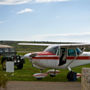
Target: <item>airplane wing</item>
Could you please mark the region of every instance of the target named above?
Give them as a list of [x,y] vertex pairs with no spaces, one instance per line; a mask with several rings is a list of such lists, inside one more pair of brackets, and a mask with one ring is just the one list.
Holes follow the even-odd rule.
[[77,44],[50,44],[38,43],[18,43],[18,45],[29,45],[42,46],[47,46],[54,45],[52,46],[57,45],[63,48],[86,48],[90,47],[90,44],[83,44],[85,43]]
[[90,44],[61,44],[60,47],[65,48],[90,48]]
[[49,46],[54,44],[50,44],[38,43],[18,43],[18,45],[29,45],[40,46]]

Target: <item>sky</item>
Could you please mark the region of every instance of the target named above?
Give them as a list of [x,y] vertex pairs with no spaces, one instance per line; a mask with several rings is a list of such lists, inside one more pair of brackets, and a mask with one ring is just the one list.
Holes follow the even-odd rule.
[[89,42],[90,44],[90,0],[0,0],[0,40],[8,40],[27,41],[51,41],[58,42],[56,41],[63,42]]

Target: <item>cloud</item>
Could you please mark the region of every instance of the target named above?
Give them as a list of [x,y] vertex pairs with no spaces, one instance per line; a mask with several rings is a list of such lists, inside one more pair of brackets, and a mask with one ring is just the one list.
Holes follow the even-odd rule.
[[60,37],[64,37],[75,36],[81,36],[90,35],[90,32],[86,32],[82,33],[73,33],[61,34],[50,34],[38,35],[37,36],[45,38],[48,37],[58,37],[56,36]]
[[90,42],[89,37],[90,39],[90,32],[85,32],[81,33],[74,33],[60,34],[51,34],[37,35],[32,37],[33,40],[37,40],[38,37],[38,40],[45,41],[55,41],[68,42]]
[[14,5],[27,3],[33,0],[0,0],[0,5]]
[[35,0],[35,2],[39,3],[43,3],[54,2],[66,2],[71,0]]
[[21,14],[28,13],[32,12],[33,10],[29,8],[26,8],[22,10],[17,12],[17,14]]
[[0,0],[0,5],[14,5],[23,4],[31,2],[38,3],[42,3],[55,2],[67,2],[71,0]]

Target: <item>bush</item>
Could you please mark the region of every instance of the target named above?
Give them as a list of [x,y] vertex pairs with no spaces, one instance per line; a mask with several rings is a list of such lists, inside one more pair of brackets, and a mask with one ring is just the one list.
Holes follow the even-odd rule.
[[0,71],[0,88],[3,87],[1,88],[6,88],[7,83],[8,79],[7,75],[2,71]]

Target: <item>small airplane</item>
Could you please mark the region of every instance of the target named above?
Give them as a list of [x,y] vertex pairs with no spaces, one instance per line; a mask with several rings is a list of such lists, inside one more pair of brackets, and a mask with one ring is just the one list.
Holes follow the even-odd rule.
[[51,77],[56,76],[57,73],[59,73],[59,71],[55,69],[58,69],[68,69],[69,71],[68,75],[67,73],[67,78],[69,81],[73,81],[77,80],[77,73],[71,70],[73,69],[70,68],[74,67],[87,64],[90,64],[90,52],[84,52],[85,48],[90,47],[90,44],[52,44],[54,45],[50,44],[40,44],[36,43],[38,44],[34,43],[19,43],[19,45],[35,45],[44,46],[48,46],[44,51],[40,52],[29,53],[24,55],[24,57],[28,57],[32,63],[33,67],[35,67],[41,70],[45,69],[46,68],[54,69],[54,70],[49,71],[46,73],[39,73],[32,75],[38,79],[43,78],[46,76],[48,75],[46,74],[50,74]]

